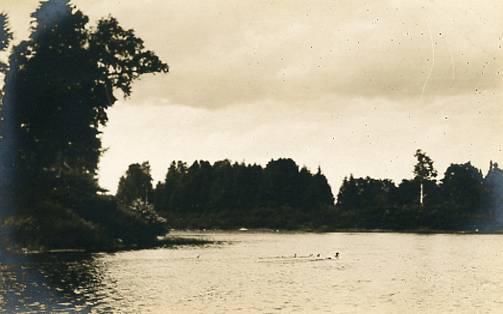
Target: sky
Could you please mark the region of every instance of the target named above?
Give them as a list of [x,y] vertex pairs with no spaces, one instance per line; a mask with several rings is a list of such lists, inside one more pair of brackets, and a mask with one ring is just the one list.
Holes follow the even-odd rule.
[[[135,29],[137,35],[170,66],[170,74],[145,76],[134,84],[132,96],[117,102],[109,112],[110,121],[103,130],[102,139],[107,150],[100,161],[99,183],[112,192],[116,191],[118,180],[130,163],[150,160],[154,180],[163,180],[171,160],[183,160],[189,163],[201,159],[213,161],[224,159],[265,165],[271,158],[288,157],[314,171],[320,166],[336,194],[344,176],[350,175],[392,179],[396,182],[412,177],[415,150],[419,148],[429,153],[441,175],[450,163],[470,162],[486,171],[490,160],[503,162],[503,142],[499,139],[503,129],[503,2],[498,0],[480,1],[397,1],[324,0],[314,1],[239,1],[147,0],[141,1],[107,0],[74,0],[74,4],[91,18],[92,25],[101,17],[112,15],[125,27]],[[37,6],[37,0],[1,0],[0,9],[9,14],[16,41],[28,36],[29,15]]]

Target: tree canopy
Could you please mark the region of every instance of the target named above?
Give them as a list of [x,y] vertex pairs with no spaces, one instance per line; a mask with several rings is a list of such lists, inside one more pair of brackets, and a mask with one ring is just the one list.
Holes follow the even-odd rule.
[[416,165],[414,167],[414,173],[415,177],[421,181],[430,180],[434,179],[437,175],[437,171],[434,168],[432,159],[427,155],[422,150],[418,149],[413,157],[416,157],[417,161]]
[[[0,152],[1,156],[0,173],[2,177],[2,212],[25,217],[30,226],[16,229],[38,231],[45,243],[63,241],[61,235],[78,230],[87,230],[87,240],[83,235],[73,243],[89,243],[98,234],[110,240],[114,237],[125,238],[126,228],[130,241],[135,241],[133,234],[148,224],[120,210],[113,199],[98,194],[103,191],[97,184],[98,163],[103,150],[100,134],[108,120],[107,111],[121,95],[125,97],[131,95],[133,82],[143,74],[168,72],[168,65],[161,61],[155,53],[145,48],[143,42],[132,29],[124,29],[115,18],[110,16],[99,20],[95,26],[89,25],[89,18],[67,0],[44,0],[31,15],[30,36],[13,47],[7,66],[0,63],[0,70],[6,70],[0,116]],[[6,48],[11,38],[4,15],[0,15],[0,48]],[[115,225],[122,220],[122,231]]]
[[[3,13],[0,13],[0,52],[4,51],[8,48],[13,37],[12,32],[10,31],[7,14]],[[6,63],[2,61],[0,61],[0,73],[5,74],[7,70],[8,67]]]
[[[276,160],[272,160],[264,167],[255,164],[233,163],[228,160],[217,161],[212,164],[203,160],[194,162],[189,166],[183,161],[172,162],[163,181],[157,184],[154,190],[154,206],[157,212],[168,218],[172,226],[187,227],[176,222],[184,219],[193,227],[236,227],[240,225],[263,227],[292,227],[311,224],[318,213],[321,221],[325,215],[324,210],[333,209],[334,199],[329,184],[319,168],[316,173],[311,173],[307,168],[298,166],[291,158],[281,158]],[[144,191],[141,180],[132,180],[134,170],[141,173],[140,164],[132,164],[119,184],[117,199],[124,199],[125,187],[131,184],[135,187],[128,187],[128,191]],[[135,192],[128,192],[128,200],[139,195]],[[142,173],[135,177],[150,178]],[[193,217],[197,217],[198,223],[190,222]]]
[[[469,162],[461,164],[451,164],[446,170],[443,178],[438,184],[434,179],[436,175],[432,160],[421,151],[417,150],[415,156],[419,161],[413,172],[414,176],[412,180],[405,179],[397,186],[389,179],[356,178],[352,176],[345,178],[339,191],[336,207],[338,212],[336,225],[346,227],[405,229],[433,228],[442,229],[492,228],[503,223],[503,206],[501,200],[503,181],[503,171],[491,162],[490,169],[486,176]],[[419,202],[421,195],[419,191],[420,185],[424,198],[424,203]]]
[[115,18],[110,17],[99,20],[96,27],[88,26],[89,18],[66,0],[44,0],[32,15],[31,33],[29,38],[15,47],[9,61],[9,70],[5,84],[5,95],[2,106],[2,123],[3,146],[11,155],[10,162],[5,166],[13,168],[14,191],[23,191],[24,199],[32,200],[63,190],[79,189],[80,193],[85,185],[91,194],[99,190],[95,181],[99,157],[103,150],[100,137],[100,128],[108,122],[106,110],[118,99],[115,93],[118,89],[126,96],[130,95],[132,83],[142,74],[168,71],[168,67],[151,51],[145,49],[142,40],[135,36],[134,30],[124,30]]
[[124,176],[120,177],[118,188],[116,195],[118,201],[126,205],[130,205],[134,201],[139,199],[148,204],[149,198],[153,194],[152,177],[150,171],[150,166],[148,162],[144,162],[141,164],[136,163],[130,165]]

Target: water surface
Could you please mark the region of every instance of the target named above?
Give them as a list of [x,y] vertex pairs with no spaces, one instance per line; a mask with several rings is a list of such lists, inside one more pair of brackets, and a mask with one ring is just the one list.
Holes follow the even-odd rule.
[[[199,313],[248,312],[274,313],[278,312],[397,313],[409,312],[434,313],[501,313],[503,309],[503,235],[428,235],[377,233],[330,233],[326,234],[294,233],[243,233],[205,233],[198,236],[228,243],[203,247],[182,247],[175,249],[157,249],[105,254],[59,254],[32,256],[22,260],[2,260],[0,267],[0,307],[8,312],[26,312],[39,313],[75,310],[83,312]],[[338,259],[333,257],[336,252],[341,252]]]

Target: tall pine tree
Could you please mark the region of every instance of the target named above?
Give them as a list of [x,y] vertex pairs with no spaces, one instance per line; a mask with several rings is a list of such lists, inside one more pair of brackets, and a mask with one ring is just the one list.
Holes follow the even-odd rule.
[[145,49],[142,40],[135,35],[133,30],[124,30],[113,16],[100,20],[96,27],[88,27],[89,18],[66,0],[50,0],[42,2],[32,16],[31,33],[29,38],[16,46],[9,60],[9,71],[6,76],[5,93],[2,106],[1,145],[8,158],[4,158],[3,167],[11,170],[11,195],[18,196],[13,200],[18,210],[29,208],[44,199],[58,200],[64,203],[68,201],[68,195],[78,194],[78,198],[91,197],[99,190],[96,180],[98,164],[102,149],[99,129],[107,124],[107,109],[117,101],[116,91],[120,91],[126,96],[130,95],[132,82],[142,74],[168,71],[168,67],[151,51]]

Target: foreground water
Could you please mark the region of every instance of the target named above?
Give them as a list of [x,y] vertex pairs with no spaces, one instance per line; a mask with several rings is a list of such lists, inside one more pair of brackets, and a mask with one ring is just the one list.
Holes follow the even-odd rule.
[[[427,235],[372,233],[289,234],[275,233],[247,233],[217,233],[195,234],[200,237],[227,242],[218,245],[135,251],[110,254],[58,254],[34,256],[24,260],[3,260],[0,266],[0,308],[8,312],[55,312],[59,311],[157,313],[224,313],[249,312],[272,313],[276,312],[399,313],[405,312],[438,313],[501,313],[503,309],[503,235]],[[337,252],[341,252],[338,260],[332,257]]]

